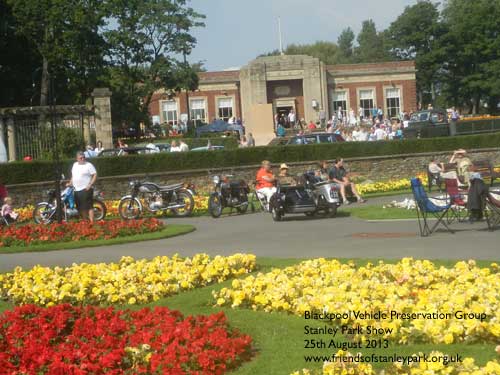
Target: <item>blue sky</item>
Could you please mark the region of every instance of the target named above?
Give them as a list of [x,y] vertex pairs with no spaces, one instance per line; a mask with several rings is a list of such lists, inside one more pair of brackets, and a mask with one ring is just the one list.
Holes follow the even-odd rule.
[[199,42],[189,58],[190,63],[203,60],[207,69],[211,71],[243,66],[260,54],[277,49],[279,45],[277,19],[280,15],[284,46],[293,43],[301,44],[312,43],[318,40],[336,41],[342,30],[349,26],[357,33],[360,29],[362,21],[370,18],[374,20],[378,30],[384,29],[401,14],[406,6],[415,4],[417,0],[258,0],[191,0],[188,4],[198,12],[206,15],[205,28],[195,29],[193,33]]

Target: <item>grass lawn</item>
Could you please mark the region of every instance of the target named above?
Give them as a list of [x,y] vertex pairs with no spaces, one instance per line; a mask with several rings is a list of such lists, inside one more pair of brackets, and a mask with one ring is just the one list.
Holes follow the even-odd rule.
[[189,233],[195,230],[195,227],[191,225],[174,225],[168,224],[164,229],[158,232],[148,233],[110,239],[94,240],[83,240],[76,242],[65,242],[28,246],[6,247],[0,249],[0,253],[40,252],[47,251],[82,248],[87,247],[92,247],[114,245],[142,241],[162,239]]
[[386,208],[376,205],[365,205],[367,206],[342,208],[342,210],[351,215],[365,220],[373,220],[396,219],[416,219],[417,215],[416,210],[409,210],[402,208],[396,208],[392,207]]
[[[260,311],[256,312],[247,309],[213,308],[212,291],[231,286],[231,279],[226,282],[186,292],[160,300],[147,306],[167,306],[172,309],[179,310],[186,315],[209,314],[223,310],[228,318],[230,325],[253,337],[256,354],[252,361],[247,363],[232,373],[236,375],[275,374],[289,374],[293,371],[304,368],[321,369],[321,364],[306,363],[303,355],[329,355],[338,349],[304,349],[304,340],[312,338],[330,340],[331,336],[319,336],[314,337],[304,334],[304,326],[306,322],[302,317],[281,313],[267,313]],[[400,346],[392,342],[387,350],[372,350],[362,349],[363,354],[380,353],[407,355],[420,352],[428,353],[433,350],[438,350],[451,355],[456,354],[473,357],[478,364],[484,364],[488,361],[499,357],[494,353],[495,344],[477,344],[469,345],[463,344],[439,345],[425,344]],[[285,267],[299,262],[301,259],[282,259],[258,258],[259,272],[266,272],[275,267]],[[375,259],[355,259],[354,262],[359,265],[379,261]],[[456,263],[454,261],[434,261],[438,265],[448,267]],[[9,302],[0,302],[0,312],[13,307]],[[485,261],[477,261],[478,266],[485,267],[491,263]],[[138,309],[144,306],[119,306],[119,308]],[[318,321],[314,326],[323,326]],[[393,263],[397,260],[389,260],[388,263]],[[361,351],[353,348],[351,352]],[[339,338],[335,341],[345,341]]]

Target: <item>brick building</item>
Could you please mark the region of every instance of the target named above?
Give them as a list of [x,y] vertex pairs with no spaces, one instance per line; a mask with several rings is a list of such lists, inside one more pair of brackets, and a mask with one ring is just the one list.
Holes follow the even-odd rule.
[[406,61],[362,64],[326,65],[317,58],[303,55],[259,57],[239,70],[199,73],[200,81],[198,90],[169,97],[163,90],[154,94],[150,107],[150,113],[156,121],[173,123],[181,120],[181,115],[188,112],[187,101],[189,100],[190,120],[199,123],[211,122],[215,118],[227,119],[233,116],[242,118],[247,126],[254,111],[260,106],[267,105],[272,127],[272,115],[276,113],[288,113],[292,108],[296,113],[298,119],[303,118],[307,121],[318,121],[321,117],[328,118],[340,107],[347,112],[352,108],[358,116],[360,106],[368,116],[371,109],[381,107],[387,116],[394,117],[404,110],[411,111],[416,110],[416,73],[414,61]]

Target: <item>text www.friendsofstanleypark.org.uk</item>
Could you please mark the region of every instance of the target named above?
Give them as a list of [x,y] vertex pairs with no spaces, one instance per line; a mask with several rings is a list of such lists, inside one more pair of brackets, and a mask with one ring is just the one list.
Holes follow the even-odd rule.
[[461,356],[457,354],[453,355],[435,355],[423,354],[407,356],[395,354],[387,355],[378,354],[364,355],[359,353],[355,355],[341,355],[333,354],[329,356],[309,355],[304,355],[304,360],[309,363],[314,362],[329,362],[352,363],[390,363],[401,362],[405,365],[422,362],[427,363],[441,363],[445,366],[452,363],[460,363],[463,361]]

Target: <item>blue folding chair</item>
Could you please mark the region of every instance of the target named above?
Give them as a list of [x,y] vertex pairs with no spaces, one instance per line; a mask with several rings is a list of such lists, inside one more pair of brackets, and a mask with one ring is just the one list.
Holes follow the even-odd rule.
[[[446,216],[451,206],[451,202],[447,199],[441,199],[449,202],[441,207],[431,202],[427,195],[420,179],[418,178],[411,178],[411,186],[416,205],[417,214],[421,236],[425,237],[430,235],[437,229],[440,224],[444,226],[451,234],[455,232],[449,228],[444,219]],[[431,227],[428,225],[428,216],[433,216],[438,221]],[[438,199],[437,197],[432,199]]]

